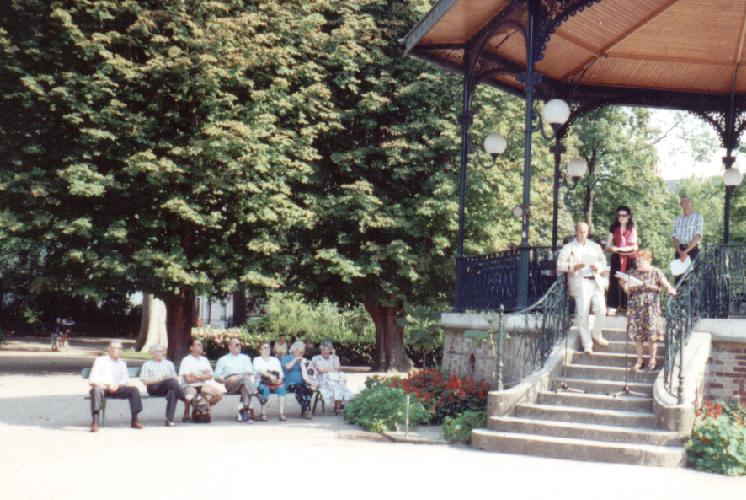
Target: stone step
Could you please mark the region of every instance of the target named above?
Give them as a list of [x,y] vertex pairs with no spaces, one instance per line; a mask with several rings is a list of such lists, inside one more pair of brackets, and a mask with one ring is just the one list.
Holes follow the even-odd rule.
[[624,411],[640,411],[649,413],[653,411],[653,398],[627,395],[621,395],[617,397],[607,395],[576,393],[578,392],[561,391],[559,392],[540,392],[538,395],[537,403],[544,405],[553,405]]
[[604,326],[603,324],[604,329],[615,330],[625,330],[627,326],[627,319],[625,314],[621,316],[607,317],[604,318]]
[[652,383],[658,375],[659,369],[652,372],[642,371],[636,372],[620,367],[599,366],[570,363],[565,368],[564,376],[569,378],[584,379],[600,379],[620,381],[625,381],[625,371],[628,372],[628,380],[631,382],[641,382]]
[[662,446],[682,446],[686,438],[678,433],[651,428],[623,427],[571,422],[544,421],[510,416],[502,417],[489,417],[488,428],[493,431],[543,435],[557,437],[583,439],[613,443],[635,443]]
[[613,443],[581,439],[495,431],[487,429],[477,429],[472,432],[472,446],[480,449],[497,452],[579,460],[675,467],[685,465],[685,452],[683,447],[673,447],[626,443]]
[[[624,385],[624,381],[597,379],[577,379],[566,377],[556,379],[552,381],[552,388],[556,390],[560,388],[560,384],[565,381],[570,389],[575,389],[584,391],[589,394],[612,394],[620,392]],[[653,391],[653,386],[652,382],[630,382],[628,384],[630,390],[634,392],[638,392],[652,397]]]
[[515,416],[523,418],[530,418],[551,421],[573,422],[614,426],[655,428],[659,426],[658,416],[650,412],[608,410],[600,409],[565,406],[534,404],[518,404],[515,409]]
[[[570,357],[571,362],[575,364],[599,366],[608,366],[623,367],[626,365],[631,368],[636,362],[636,354],[632,354],[601,352],[595,352],[595,345],[594,352],[590,353],[580,352],[574,351]],[[656,356],[656,365],[661,366],[663,362],[663,356]],[[649,357],[646,353],[643,357],[645,365],[648,363]]]
[[[624,328],[606,328],[602,329],[602,334],[605,339],[611,341],[625,341],[627,338],[626,327]],[[629,342],[632,343],[632,341]]]
[[[626,352],[632,354],[636,354],[636,349],[635,342],[632,341],[628,342],[621,340],[617,341],[609,341],[609,346],[601,346],[594,343],[593,348],[593,352],[604,353],[622,353]],[[663,342],[658,342],[658,353],[662,354],[664,345]],[[644,352],[648,353],[648,344],[644,342]]]

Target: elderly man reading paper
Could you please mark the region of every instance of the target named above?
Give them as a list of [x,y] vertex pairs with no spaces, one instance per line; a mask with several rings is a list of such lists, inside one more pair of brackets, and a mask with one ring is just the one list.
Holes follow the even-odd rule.
[[[606,311],[605,296],[606,278],[608,274],[605,257],[600,245],[588,239],[589,227],[587,223],[578,223],[575,227],[575,239],[563,246],[558,256],[557,263],[557,271],[568,273],[568,278],[570,295],[575,299],[579,330],[584,351],[588,353],[592,352],[593,341],[603,346],[608,345],[608,341],[603,338],[602,331]],[[591,335],[589,318],[591,307],[595,316],[593,334]]]

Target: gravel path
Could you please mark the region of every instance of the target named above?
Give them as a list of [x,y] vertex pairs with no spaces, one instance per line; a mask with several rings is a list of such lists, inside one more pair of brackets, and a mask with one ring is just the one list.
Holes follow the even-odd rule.
[[[88,402],[83,399],[87,383],[78,375],[61,373],[65,367],[75,373],[82,361],[88,367],[92,354],[79,352],[54,356],[10,351],[7,345],[0,353],[0,439],[5,457],[0,467],[0,499],[124,499],[143,498],[212,500],[231,497],[282,499],[290,497],[391,498],[462,498],[475,495],[527,499],[566,498],[570,499],[703,498],[744,498],[746,481],[685,470],[589,463],[486,453],[462,447],[398,444],[339,438],[340,432],[355,430],[334,416],[317,417],[310,422],[300,420],[298,407],[291,395],[287,402],[289,420],[283,424],[276,420],[276,400],[271,401],[270,423],[240,424],[233,421],[237,398],[228,398],[217,406],[213,423],[206,425],[177,423],[175,428],[162,427],[165,403],[162,399],[144,400],[143,420],[147,428],[138,431],[128,428],[127,402],[112,402],[107,413],[107,425],[98,435],[86,432],[89,421]],[[350,374],[350,384],[356,391],[362,387],[366,374]],[[56,368],[35,373],[39,365]]]

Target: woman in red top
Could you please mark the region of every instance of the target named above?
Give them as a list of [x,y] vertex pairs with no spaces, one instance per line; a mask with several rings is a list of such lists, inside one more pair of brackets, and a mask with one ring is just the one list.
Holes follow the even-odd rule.
[[635,259],[638,248],[636,228],[633,221],[630,207],[623,205],[616,208],[616,221],[610,227],[605,250],[611,252],[611,268],[609,286],[607,293],[607,307],[608,315],[615,315],[617,309],[627,309],[627,295],[615,274],[619,271],[626,273],[636,268]]

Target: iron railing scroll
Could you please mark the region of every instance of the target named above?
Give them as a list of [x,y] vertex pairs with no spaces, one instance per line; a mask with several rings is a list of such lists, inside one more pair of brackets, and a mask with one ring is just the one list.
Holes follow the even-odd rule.
[[746,245],[720,245],[707,247],[698,256],[694,264],[676,284],[677,295],[668,299],[665,310],[664,360],[664,379],[666,390],[671,394],[677,397],[680,404],[685,404],[684,381],[685,377],[683,347],[688,340],[698,320],[704,318],[726,318],[730,315],[740,315],[746,313]]
[[[457,258],[456,279],[458,283],[455,310],[459,312],[470,311],[497,311],[502,305],[507,312],[516,311],[518,303],[517,298],[520,251],[504,251],[495,254],[480,256],[466,256]],[[548,247],[530,247],[529,252],[529,281],[528,285],[529,303],[537,302],[553,284],[555,275],[555,253]]]
[[527,308],[505,316],[500,322],[500,337],[507,339],[498,354],[498,365],[504,373],[499,374],[508,388],[527,376],[543,367],[553,349],[566,335],[571,323],[570,306],[566,277],[563,272],[555,280],[544,295],[535,303]]

